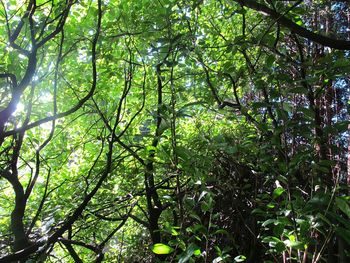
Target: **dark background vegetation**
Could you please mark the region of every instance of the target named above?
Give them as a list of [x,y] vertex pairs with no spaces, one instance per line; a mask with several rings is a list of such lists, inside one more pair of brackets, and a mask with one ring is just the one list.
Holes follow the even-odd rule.
[[153,0],[128,1],[88,0],[37,0],[2,0],[0,7],[0,152],[0,262],[277,262],[350,262],[349,143],[350,6],[348,1],[202,0],[197,1]]

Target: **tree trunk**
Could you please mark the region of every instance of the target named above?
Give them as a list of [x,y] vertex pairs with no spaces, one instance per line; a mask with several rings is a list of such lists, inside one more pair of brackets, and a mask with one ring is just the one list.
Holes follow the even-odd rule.
[[12,182],[16,197],[15,198],[15,207],[11,214],[11,229],[13,233],[14,237],[14,245],[13,247],[14,251],[18,251],[23,249],[29,246],[29,242],[27,237],[26,237],[23,220],[25,211],[26,202],[24,194],[24,191],[22,186],[18,180],[13,180],[13,182]]

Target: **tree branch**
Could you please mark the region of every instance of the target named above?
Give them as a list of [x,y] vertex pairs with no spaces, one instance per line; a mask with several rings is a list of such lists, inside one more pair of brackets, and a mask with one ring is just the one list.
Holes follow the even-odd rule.
[[298,35],[320,44],[332,48],[342,50],[350,50],[350,41],[335,39],[313,32],[305,28],[298,25],[292,21],[281,14],[268,7],[253,0],[238,0],[234,1],[241,5],[257,11],[266,16],[270,17],[280,24],[290,29],[290,30]]

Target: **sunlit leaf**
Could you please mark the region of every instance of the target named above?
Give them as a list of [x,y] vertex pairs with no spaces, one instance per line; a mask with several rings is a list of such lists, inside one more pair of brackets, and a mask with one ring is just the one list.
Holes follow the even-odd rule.
[[171,253],[175,250],[174,249],[167,245],[162,243],[157,243],[153,245],[152,245],[151,249],[153,252],[153,253],[161,255],[166,255]]
[[273,198],[277,198],[282,195],[285,191],[285,189],[281,187],[277,187],[273,192]]

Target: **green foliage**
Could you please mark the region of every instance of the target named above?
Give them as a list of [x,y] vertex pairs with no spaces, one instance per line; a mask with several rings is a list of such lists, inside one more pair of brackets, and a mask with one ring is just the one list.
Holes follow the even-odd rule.
[[153,253],[160,255],[165,255],[169,254],[174,251],[173,250],[172,248],[165,244],[159,243],[155,243],[157,244],[152,245],[151,249]]
[[350,221],[348,156],[349,124],[349,43],[344,28],[348,28],[347,3],[330,1],[293,2],[285,1],[176,1],[172,0],[112,1],[11,1],[1,1],[0,11],[0,136],[0,262],[55,262],[256,262],[346,262],[350,260]]

